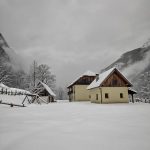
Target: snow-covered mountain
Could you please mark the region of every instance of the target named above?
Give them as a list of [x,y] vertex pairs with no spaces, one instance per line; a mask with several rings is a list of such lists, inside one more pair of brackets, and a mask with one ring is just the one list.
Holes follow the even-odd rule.
[[0,60],[12,66],[14,70],[20,70],[22,68],[21,63],[20,57],[15,53],[15,52],[8,44],[1,33],[0,34]]
[[2,82],[8,86],[19,88],[24,88],[24,85],[22,84],[23,80],[23,76],[25,75],[24,71],[21,69],[23,68],[21,64],[22,64],[20,59],[19,61],[19,57],[12,48],[10,48],[3,36],[4,35],[0,34],[0,82]]
[[138,48],[125,53],[117,60],[107,67],[100,72],[102,72],[111,68],[114,67],[118,68],[129,80],[133,83],[134,87],[137,91],[138,92],[137,97],[144,98],[149,98],[150,96],[150,46],[149,42],[147,42],[140,48]]
[[9,62],[10,60],[9,56],[8,55],[4,49],[3,47],[9,46],[8,45],[3,37],[1,33],[0,34],[0,62],[4,62],[5,61]]

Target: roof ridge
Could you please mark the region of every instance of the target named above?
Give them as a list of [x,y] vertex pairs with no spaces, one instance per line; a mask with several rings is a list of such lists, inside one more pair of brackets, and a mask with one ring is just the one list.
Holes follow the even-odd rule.
[[98,78],[99,76],[99,78],[97,81],[96,79],[86,88],[89,89],[95,88],[100,86],[101,86],[101,85],[107,78],[110,74],[116,70],[117,71],[121,74],[124,79],[132,85],[128,79],[115,67],[112,67],[112,68],[99,74]]
[[[69,87],[74,84],[75,82],[80,79],[81,77],[83,77],[83,76],[95,76],[96,74],[96,73],[90,70],[88,70],[79,76],[78,78],[75,79],[71,84],[68,85],[67,87]],[[89,71],[89,72],[88,71]],[[89,74],[88,74],[89,73]]]

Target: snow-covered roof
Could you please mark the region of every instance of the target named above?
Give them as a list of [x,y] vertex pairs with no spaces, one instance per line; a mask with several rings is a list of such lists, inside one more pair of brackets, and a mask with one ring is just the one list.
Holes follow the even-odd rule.
[[72,85],[78,80],[82,77],[85,76],[95,76],[97,74],[89,70],[85,72],[77,78],[75,79],[77,80],[75,80],[70,84],[66,87],[70,87]]
[[89,70],[85,72],[81,75],[84,76],[93,76],[97,75],[93,72]]
[[129,86],[128,90],[134,93],[137,93],[137,91],[130,87]]
[[48,86],[44,83],[40,81],[40,82],[50,95],[54,96],[55,97],[56,96],[49,86]]
[[0,83],[0,87],[3,88],[10,88],[2,83]]
[[[87,88],[87,89],[91,89],[94,88],[99,87],[106,78],[116,69],[120,74],[122,74],[118,71],[119,70],[114,67],[110,69],[100,74],[99,73],[98,79],[95,79]],[[123,75],[122,76],[130,83]]]
[[109,70],[104,72],[100,74],[99,75],[99,79],[98,80],[96,79],[86,88],[89,89],[95,88],[99,86],[100,86],[100,85],[105,79],[114,69],[115,68],[113,68],[109,69]]

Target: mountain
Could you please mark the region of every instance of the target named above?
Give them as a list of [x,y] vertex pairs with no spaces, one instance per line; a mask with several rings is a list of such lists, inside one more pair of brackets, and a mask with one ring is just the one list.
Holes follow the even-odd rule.
[[8,86],[13,87],[20,88],[24,88],[25,83],[24,85],[25,74],[21,67],[21,60],[19,60],[19,57],[12,48],[10,48],[6,41],[1,33],[0,34],[0,82],[2,82]]
[[9,56],[8,55],[4,49],[4,47],[8,46],[9,47],[7,43],[1,33],[0,34],[0,62],[4,62],[5,61],[9,62],[10,60]]
[[15,70],[20,70],[22,67],[21,59],[20,58],[15,52],[8,44],[1,33],[0,34],[0,55],[1,53],[0,58],[1,62],[2,60],[7,62],[7,64],[9,63],[13,68]]
[[117,60],[107,67],[105,69],[101,70],[101,72],[105,71],[113,67],[115,67],[119,69],[132,83],[135,89],[139,93],[135,96],[138,97],[141,99],[149,99],[150,97],[150,44],[149,44],[150,42],[146,42],[141,48],[139,48],[129,51],[125,53]]

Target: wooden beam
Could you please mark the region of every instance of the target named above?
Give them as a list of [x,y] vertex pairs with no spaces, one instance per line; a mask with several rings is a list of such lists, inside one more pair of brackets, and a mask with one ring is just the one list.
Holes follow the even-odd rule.
[[134,98],[133,94],[131,94],[132,98],[132,103],[134,103]]

